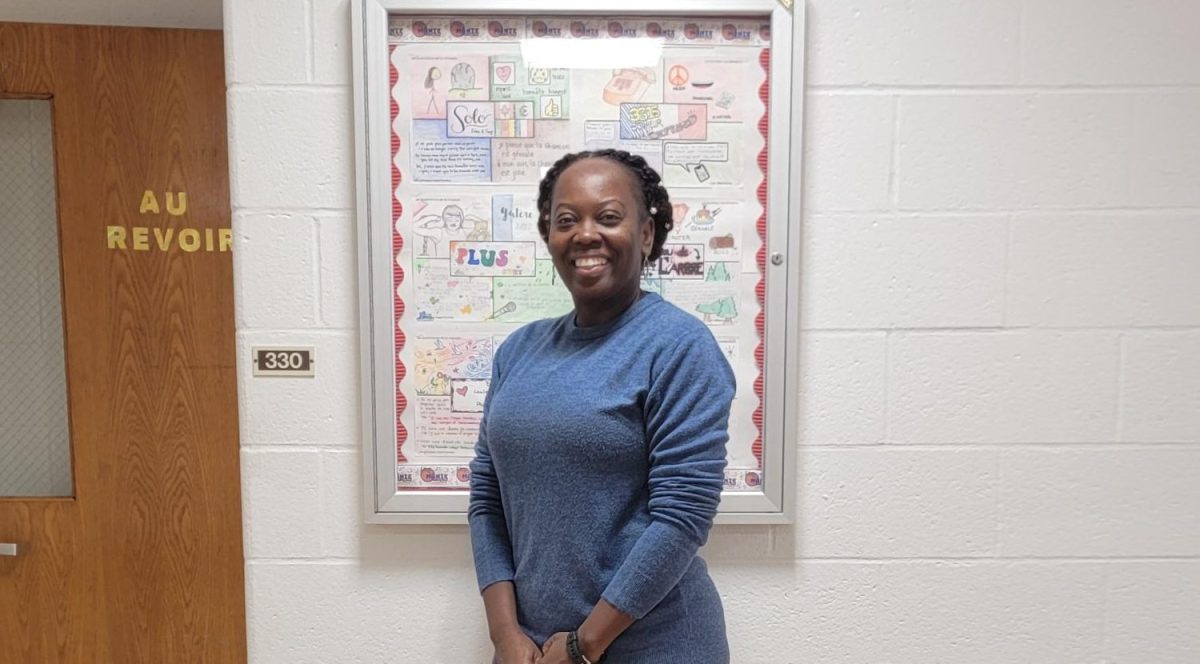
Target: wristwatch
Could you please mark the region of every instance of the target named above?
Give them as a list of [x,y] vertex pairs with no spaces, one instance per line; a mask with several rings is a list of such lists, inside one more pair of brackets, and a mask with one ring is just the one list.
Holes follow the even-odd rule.
[[573,630],[567,633],[566,647],[568,655],[574,664],[595,664],[584,655],[580,649],[577,630]]

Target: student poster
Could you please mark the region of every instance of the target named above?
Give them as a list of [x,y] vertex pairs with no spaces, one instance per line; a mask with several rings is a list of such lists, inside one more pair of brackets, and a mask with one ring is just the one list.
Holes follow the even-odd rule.
[[[452,18],[391,16],[389,23],[390,106],[391,110],[393,347],[396,366],[396,485],[398,491],[465,490],[495,350],[511,332],[530,321],[567,314],[573,306],[537,230],[536,193],[541,173],[565,153],[586,149],[619,148],[644,156],[662,175],[672,198],[675,226],[658,261],[645,272],[643,286],[694,315],[711,329],[735,370],[737,389],[730,420],[726,490],[754,491],[762,487],[762,384],[767,122],[770,31],[761,21],[669,18],[589,19],[493,17]],[[634,39],[658,45],[655,59],[630,66],[569,67],[526,60],[521,41],[600,42],[618,50]]]

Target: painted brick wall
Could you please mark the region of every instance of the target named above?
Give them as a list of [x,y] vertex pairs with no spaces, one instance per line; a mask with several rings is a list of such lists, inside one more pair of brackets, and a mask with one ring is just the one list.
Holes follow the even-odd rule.
[[[798,522],[792,527],[718,527],[706,552],[725,600],[736,662],[1194,662],[1200,649],[1200,59],[1200,3],[1181,0],[817,0],[809,2],[803,273],[803,386],[793,405],[802,432],[797,459]],[[361,526],[349,15],[347,0],[225,0],[236,271],[250,649],[252,662],[479,662],[488,654],[465,528]],[[250,380],[247,347],[259,342],[313,344],[322,362],[315,380]]]

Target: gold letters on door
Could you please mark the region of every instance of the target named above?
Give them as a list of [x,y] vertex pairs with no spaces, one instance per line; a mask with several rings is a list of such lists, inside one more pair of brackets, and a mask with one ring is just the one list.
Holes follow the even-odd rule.
[[[232,239],[232,228],[188,228],[137,226],[129,227],[109,224],[106,228],[107,248],[111,250],[166,251],[176,248],[188,253],[199,251],[214,252],[231,251]],[[164,193],[166,214],[172,217],[183,217],[187,210],[187,191],[174,192],[168,191]],[[153,190],[148,189],[143,193],[139,206],[139,214],[161,214],[160,201]]]

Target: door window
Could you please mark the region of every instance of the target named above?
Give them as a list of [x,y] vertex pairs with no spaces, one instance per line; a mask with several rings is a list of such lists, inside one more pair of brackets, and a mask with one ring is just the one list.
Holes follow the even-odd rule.
[[67,398],[51,102],[44,99],[0,99],[0,316],[0,497],[70,496],[73,492]]

